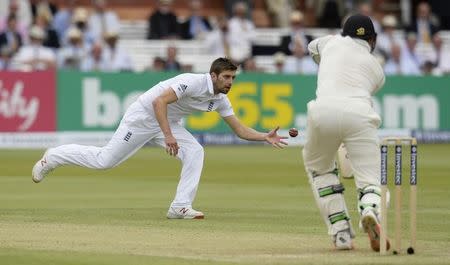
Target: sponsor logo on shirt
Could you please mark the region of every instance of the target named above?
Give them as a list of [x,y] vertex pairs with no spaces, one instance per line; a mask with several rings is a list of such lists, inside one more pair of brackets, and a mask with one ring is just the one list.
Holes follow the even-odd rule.
[[132,132],[129,131],[129,133],[128,131],[124,138],[124,140],[128,142],[132,135]]
[[183,84],[180,84],[178,88],[179,91],[183,93],[183,91],[184,93],[187,88],[187,85]]
[[211,101],[208,106],[207,112],[211,112],[213,108],[214,104],[214,103],[215,102]]

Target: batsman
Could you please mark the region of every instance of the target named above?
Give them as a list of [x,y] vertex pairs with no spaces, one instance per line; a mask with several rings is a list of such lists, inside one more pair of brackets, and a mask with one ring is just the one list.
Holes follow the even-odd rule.
[[316,94],[316,98],[307,104],[307,118],[306,141],[303,151],[304,165],[320,212],[328,228],[328,232],[337,250],[348,250],[353,249],[352,240],[355,236],[346,204],[343,196],[344,188],[337,175],[335,156],[340,145],[345,143],[352,166],[356,186],[358,193],[358,209],[360,216],[360,226],[369,236],[371,248],[375,251],[379,251],[380,241],[379,237],[380,231],[379,219],[380,197],[380,157],[377,130],[381,122],[379,115],[373,109],[371,98],[384,84],[385,80],[383,69],[372,53],[375,47],[377,35],[370,17],[357,14],[349,17],[345,22],[341,34],[325,36],[314,40],[308,45],[308,49],[313,59],[319,66]]

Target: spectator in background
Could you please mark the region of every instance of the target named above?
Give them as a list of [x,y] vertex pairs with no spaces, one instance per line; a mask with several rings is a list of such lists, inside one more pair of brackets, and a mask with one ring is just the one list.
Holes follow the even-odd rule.
[[370,19],[371,19],[375,29],[375,32],[381,32],[382,30],[380,23],[374,14],[373,9],[371,2],[366,2],[368,1],[364,2],[361,2],[357,7],[357,12],[360,14],[370,17]]
[[406,48],[406,44],[404,39],[402,35],[396,34],[395,35],[395,31],[398,25],[397,18],[393,15],[387,15],[383,17],[381,24],[382,26],[382,31],[378,33],[377,42],[377,46],[376,51],[377,49],[387,61],[391,55],[391,49],[393,45],[399,45],[401,49]]
[[265,0],[265,3],[267,7],[267,9],[271,18],[272,26],[277,27],[283,28],[288,27],[290,22],[289,19],[292,10],[295,10],[297,1],[293,0]]
[[449,75],[450,73],[450,43],[444,43],[440,45],[443,47],[440,47],[438,55],[439,57],[438,62],[439,60],[438,67],[439,71],[443,74],[445,75]]
[[409,26],[408,31],[417,33],[418,39],[418,43],[432,43],[436,33],[439,31],[438,23],[435,18],[432,17],[430,6],[427,2],[420,2],[417,7],[417,14],[416,21]]
[[436,0],[429,0],[428,2],[433,12],[439,19],[439,26],[440,30],[450,30],[450,11],[449,13],[450,7],[450,1]]
[[257,73],[260,72],[264,72],[264,70],[257,66],[256,62],[254,58],[255,57],[249,57],[244,60],[242,64],[242,71],[245,72],[253,72]]
[[228,27],[229,31],[230,47],[230,56],[233,61],[237,62],[241,62],[247,58],[251,57],[252,53],[252,43],[255,37],[255,27],[252,21],[246,18],[246,14],[248,10],[247,4],[244,2],[237,2],[234,6],[234,15],[229,21]]
[[409,60],[405,57],[401,47],[399,44],[394,44],[390,46],[390,56],[387,60],[384,66],[384,71],[386,75],[420,75],[421,72],[418,66],[415,62]]
[[157,56],[153,58],[153,60],[152,64],[146,67],[145,70],[145,71],[152,72],[160,72],[165,71],[165,60],[161,57]]
[[15,15],[17,23],[17,30],[21,35],[22,39],[24,42],[28,40],[28,28],[32,23],[32,17],[31,12],[30,5],[28,0],[1,0],[0,5],[4,6],[1,8],[8,7],[1,10],[6,10],[1,14],[0,21],[0,31],[5,30],[7,24],[7,20],[10,15]]
[[0,48],[0,71],[4,71],[13,70],[11,61],[12,61],[13,52],[8,48],[5,46],[4,46]]
[[172,0],[158,0],[157,9],[148,19],[148,30],[147,39],[178,39],[178,27],[176,15],[172,11]]
[[60,40],[64,39],[66,35],[66,31],[70,28],[71,25],[73,20],[73,16],[76,4],[76,0],[65,0],[65,8],[63,9],[58,10],[54,17],[52,24],[57,33]]
[[217,55],[219,57],[225,57],[230,58],[230,40],[228,28],[228,21],[226,17],[218,17],[216,28],[207,35],[205,40],[205,44],[207,48],[209,54]]
[[409,32],[414,32],[417,37],[417,42],[416,53],[421,64],[428,62],[435,64],[437,63],[437,48],[441,42],[440,38],[438,34],[439,28],[437,24],[432,17],[431,12],[430,5],[425,2],[420,2],[417,7],[417,16],[416,21],[406,30]]
[[291,32],[287,35],[281,37],[281,43],[280,48],[283,53],[287,55],[292,55],[294,50],[295,44],[296,42],[300,43],[303,47],[307,47],[308,43],[312,40],[312,37],[306,34],[303,27],[304,16],[302,12],[298,11],[294,11],[290,14],[290,18]]
[[284,73],[284,70],[286,58],[285,54],[282,52],[276,52],[273,57],[274,61],[275,69],[275,73],[282,74],[280,73]]
[[417,7],[417,15],[416,19],[407,29],[408,32],[412,32],[416,34],[417,38],[417,46],[415,51],[418,59],[421,65],[423,65],[426,63],[429,65],[436,65],[438,61],[438,51],[441,41],[438,34],[439,30],[438,23],[434,18],[431,13],[430,5],[425,2],[420,2]]
[[43,42],[45,37],[45,33],[43,29],[36,25],[35,25],[30,28],[29,36],[30,40],[29,45],[25,45],[21,47],[16,55],[13,59],[13,63],[18,67],[18,69],[27,71],[44,70],[55,68],[56,64],[56,57],[53,51],[48,48],[43,46]]
[[247,8],[245,12],[244,17],[250,20],[252,20],[252,14],[253,4],[253,0],[225,0],[225,11],[228,18],[230,18],[234,16],[234,7],[236,4],[237,3],[241,2],[245,4]]
[[414,53],[416,45],[417,45],[417,35],[415,33],[411,32],[410,32],[406,34],[406,40],[407,50],[412,54]]
[[450,52],[446,52],[441,55],[438,67],[443,75],[450,75]]
[[426,76],[432,76],[430,75],[437,76],[441,75],[441,74],[434,63],[430,61],[426,61],[421,65],[422,74]]
[[160,71],[160,72],[165,70],[166,66],[165,61],[163,58],[159,57],[155,57],[153,61],[152,67],[152,71]]
[[165,61],[165,70],[168,71],[180,71],[182,67],[180,63],[177,60],[177,48],[174,46],[168,46],[167,49],[167,57]]
[[318,18],[319,24],[320,27],[331,28],[341,28],[341,21],[344,16],[346,12],[345,4],[346,0],[306,0],[307,10],[313,10],[315,14],[316,18]]
[[207,33],[211,31],[211,26],[207,18],[201,16],[202,7],[203,4],[201,0],[191,0],[190,3],[191,16],[183,23],[180,26],[180,34],[182,39],[203,39]]
[[209,54],[218,56],[219,57],[225,57],[230,58],[230,40],[228,26],[228,22],[226,17],[219,17],[218,19],[216,28],[207,35],[205,40],[205,44],[207,48]]
[[79,29],[75,27],[68,28],[67,35],[68,43],[59,50],[58,55],[58,68],[65,70],[81,70],[81,65],[82,61],[87,57],[88,51],[87,47],[84,45],[82,33]]
[[290,56],[286,59],[284,67],[284,73],[307,74],[317,74],[318,68],[317,64],[313,61],[311,57],[307,55],[305,47],[301,42],[297,41],[294,44],[292,56]]
[[108,10],[106,6],[107,4],[106,0],[93,0],[93,10],[94,12],[90,15],[88,23],[88,27],[91,32],[93,36],[95,41],[101,41],[104,35],[108,32],[119,32],[120,28],[120,22],[117,15],[114,11]]
[[107,67],[109,71],[133,71],[133,64],[129,55],[128,52],[118,46],[118,42],[119,36],[118,32],[109,32],[105,34],[104,41],[105,42],[104,53],[105,60],[108,62],[108,67]]
[[31,12],[34,20],[36,23],[36,19],[38,15],[44,13],[48,14],[50,21],[52,21],[54,16],[55,15],[57,11],[57,7],[55,4],[50,1],[46,0],[31,0]]
[[93,44],[87,57],[82,61],[81,66],[81,71],[92,72],[100,72],[107,71],[109,62],[106,61],[105,58],[103,51],[103,47],[101,43],[97,42]]
[[8,20],[6,29],[0,35],[0,49],[4,49],[5,53],[7,52],[13,54],[15,54],[22,45],[23,43],[21,35],[18,33],[17,28],[17,20],[15,15],[13,14],[12,14],[8,16]]
[[420,72],[420,63],[415,51],[415,50],[417,43],[417,36],[413,33],[411,34],[407,34],[406,41],[406,49],[402,50],[402,55],[404,59],[403,59],[408,68],[412,70],[406,72],[411,72],[412,75],[414,75],[419,72]]
[[58,36],[56,31],[52,28],[51,19],[52,18],[50,14],[45,11],[41,11],[43,12],[38,14],[37,15],[35,19],[37,21],[34,23],[44,30],[45,34],[44,42],[43,45],[50,48],[55,49],[59,48],[60,44]]
[[[73,23],[82,33],[84,44],[87,48],[90,48],[95,42],[95,38],[92,32],[89,28],[88,21],[88,13],[86,9],[82,8],[77,8],[74,10],[73,19]],[[67,36],[65,36],[63,42],[66,42]]]

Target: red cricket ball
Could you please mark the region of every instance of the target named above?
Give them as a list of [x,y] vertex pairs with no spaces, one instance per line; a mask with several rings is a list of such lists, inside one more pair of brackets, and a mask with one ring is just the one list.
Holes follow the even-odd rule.
[[296,137],[298,134],[298,130],[295,128],[291,128],[289,131],[289,135],[292,137]]

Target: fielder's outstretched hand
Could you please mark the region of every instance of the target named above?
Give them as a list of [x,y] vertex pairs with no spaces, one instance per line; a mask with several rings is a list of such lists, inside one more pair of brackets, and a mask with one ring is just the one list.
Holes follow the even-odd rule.
[[287,139],[289,137],[285,136],[279,136],[277,133],[278,129],[279,131],[279,126],[276,127],[276,128],[272,130],[266,135],[265,140],[273,146],[277,148],[283,148],[283,145],[287,145],[287,142],[283,141],[283,139]]

